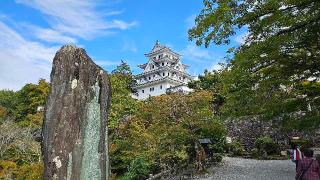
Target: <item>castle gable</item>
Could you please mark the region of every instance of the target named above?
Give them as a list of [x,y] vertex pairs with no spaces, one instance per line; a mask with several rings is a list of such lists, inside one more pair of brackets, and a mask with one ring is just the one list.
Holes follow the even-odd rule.
[[138,99],[145,99],[151,96],[156,96],[167,93],[170,88],[170,92],[174,92],[175,86],[180,88],[179,92],[183,89],[183,92],[188,92],[193,91],[186,86],[192,78],[186,71],[187,66],[181,63],[180,58],[180,54],[176,53],[169,48],[160,44],[158,40],[150,52],[144,55],[148,58],[148,62],[138,66],[143,69],[143,73],[135,75],[136,83],[133,88],[136,89],[137,94],[134,97]]

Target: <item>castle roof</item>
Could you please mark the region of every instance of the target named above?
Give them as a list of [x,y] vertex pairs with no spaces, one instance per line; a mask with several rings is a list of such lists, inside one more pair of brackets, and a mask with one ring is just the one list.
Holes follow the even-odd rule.
[[174,72],[185,76],[189,78],[192,78],[192,76],[185,72],[172,68],[171,68],[167,66],[163,67],[161,67],[150,71],[144,72],[140,74],[135,75],[134,77],[136,78],[141,77],[152,74],[160,72],[163,72],[165,70],[172,72]]
[[181,55],[173,51],[168,47],[160,44],[158,40],[157,40],[154,46],[151,51],[151,52],[145,54],[145,56],[147,56],[148,57],[161,52],[162,51],[166,51],[166,50],[177,56],[179,56]]
[[183,81],[176,79],[166,76],[167,77],[163,77],[156,80],[151,81],[147,81],[147,82],[141,84],[137,84],[133,85],[133,88],[142,87],[146,87],[151,85],[160,83],[165,81],[169,81],[178,85],[182,84],[186,84]]

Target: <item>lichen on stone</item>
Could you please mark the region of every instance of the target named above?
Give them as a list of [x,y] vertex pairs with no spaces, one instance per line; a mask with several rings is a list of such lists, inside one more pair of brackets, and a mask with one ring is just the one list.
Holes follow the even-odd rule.
[[100,138],[100,129],[101,125],[100,119],[101,121],[100,112],[100,107],[99,100],[100,88],[98,82],[96,82],[94,86],[91,87],[92,91],[94,91],[94,96],[88,104],[87,109],[87,121],[85,124],[84,130],[83,151],[83,157],[81,171],[81,175],[80,179],[85,179],[83,180],[92,179],[101,179],[101,178],[100,155],[98,149]]
[[68,159],[67,174],[67,180],[71,180],[72,172],[72,153],[71,151],[68,155]]
[[73,79],[71,84],[71,88],[74,89],[77,87],[77,79]]
[[54,162],[56,167],[59,168],[63,165],[62,164],[59,158],[59,156],[57,156],[53,159],[53,163]]

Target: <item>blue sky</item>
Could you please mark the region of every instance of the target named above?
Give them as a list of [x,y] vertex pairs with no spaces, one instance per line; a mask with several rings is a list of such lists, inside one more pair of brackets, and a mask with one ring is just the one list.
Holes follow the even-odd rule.
[[195,16],[199,13],[203,6],[201,0],[186,1],[180,0],[110,0],[106,1],[98,0],[85,1],[81,0],[1,0],[0,6],[0,89],[10,89],[17,90],[27,83],[35,83],[41,78],[49,79],[52,60],[56,51],[64,44],[73,44],[85,48],[90,57],[98,64],[110,72],[122,59],[128,62],[135,74],[142,72],[136,65],[147,62],[144,54],[150,51],[157,40],[162,44],[166,45],[182,55],[182,62],[190,66],[189,73],[195,76],[202,73],[206,69],[213,69],[218,67],[217,63],[222,62],[228,48],[240,45],[246,32],[240,31],[232,38],[230,46],[216,46],[212,44],[209,48],[197,47],[194,42],[188,41],[187,30],[193,25]]

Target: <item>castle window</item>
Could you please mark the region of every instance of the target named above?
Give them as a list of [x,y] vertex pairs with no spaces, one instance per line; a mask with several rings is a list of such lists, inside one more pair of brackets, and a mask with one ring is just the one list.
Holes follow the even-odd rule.
[[163,73],[163,76],[165,76],[165,73]]
[[154,87],[152,87],[151,89],[150,87],[150,92],[154,91]]
[[160,85],[160,89],[162,89],[162,85]]
[[151,80],[151,77],[149,75],[149,80]]
[[156,66],[152,65],[152,69],[156,68],[154,67]]
[[164,63],[162,63],[162,66],[164,66]]
[[142,90],[142,93],[144,93],[144,90]]

